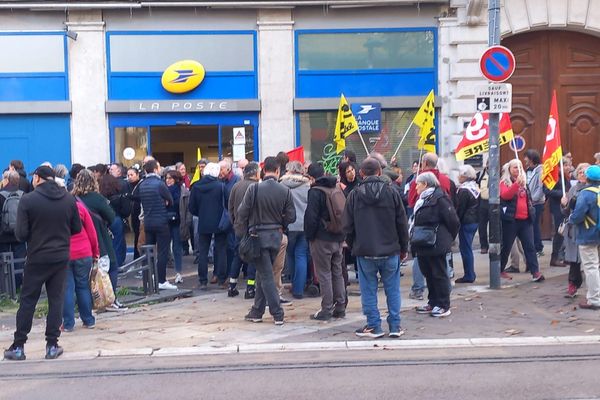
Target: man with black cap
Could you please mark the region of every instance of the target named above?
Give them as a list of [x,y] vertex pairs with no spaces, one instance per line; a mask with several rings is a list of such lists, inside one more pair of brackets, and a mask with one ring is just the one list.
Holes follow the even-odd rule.
[[70,254],[70,240],[72,235],[81,231],[82,226],[74,197],[68,193],[54,181],[56,175],[51,167],[39,166],[33,174],[33,182],[34,191],[23,196],[18,206],[15,236],[20,242],[27,242],[27,260],[25,265],[23,283],[20,298],[20,305],[16,317],[16,328],[13,344],[4,353],[4,358],[10,360],[25,360],[24,346],[31,328],[35,309],[41,293],[42,286],[45,285],[48,299],[48,311],[46,325],[46,359],[55,359],[64,352],[58,344],[62,319],[62,313],[67,266]]

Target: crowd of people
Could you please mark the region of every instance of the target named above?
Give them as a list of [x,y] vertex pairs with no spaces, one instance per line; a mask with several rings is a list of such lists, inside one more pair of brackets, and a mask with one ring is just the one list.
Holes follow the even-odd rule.
[[[409,298],[424,300],[424,288],[428,288],[427,302],[414,311],[439,318],[451,315],[450,296],[453,285],[476,282],[473,242],[478,231],[482,254],[488,253],[489,181],[487,165],[478,172],[470,165],[459,166],[456,184],[443,170],[443,164],[435,153],[426,153],[413,166],[407,180],[394,159],[388,163],[381,154],[372,153],[358,165],[355,153],[344,151],[337,176],[328,175],[321,164],[290,161],[284,151],[260,164],[243,159],[234,164],[228,157],[216,163],[199,159],[193,179],[182,162],[165,168],[151,156],[145,158],[140,169],[119,164],[67,167],[45,163],[34,171],[30,182],[21,161],[13,160],[3,174],[0,189],[0,252],[12,252],[17,259],[26,258],[23,277],[17,277],[21,297],[13,343],[4,353],[6,359],[25,360],[24,347],[43,284],[46,288],[49,306],[46,326],[47,358],[56,358],[63,352],[57,341],[61,331],[71,332],[75,327],[75,302],[84,328],[95,328],[89,277],[94,261],[105,260],[113,291],[117,293],[119,268],[124,265],[127,253],[126,232],[132,232],[134,259],[143,244],[156,245],[159,290],[176,290],[183,281],[183,256],[193,254],[197,270],[198,289],[206,290],[209,284],[220,285],[231,298],[239,295],[238,282],[243,271],[246,282],[244,298],[254,300],[245,320],[261,323],[267,306],[276,326],[284,323],[285,306],[302,299],[308,286],[318,284],[322,305],[309,318],[321,321],[345,317],[347,304],[348,266],[355,266],[366,324],[354,332],[361,337],[379,338],[385,335],[377,302],[378,283],[382,282],[387,302],[389,337],[400,337],[403,333],[400,317],[400,269],[412,255],[412,285]],[[566,295],[574,297],[586,277],[587,295],[580,308],[600,309],[599,253],[600,249],[600,166],[581,163],[575,168],[569,155],[564,157],[561,178],[551,191],[543,185],[540,154],[532,149],[525,153],[525,166],[517,158],[503,165],[500,188],[502,230],[501,278],[511,280],[510,272],[519,272],[518,258],[522,257],[533,282],[544,281],[538,258],[543,255],[540,224],[545,203],[549,206],[554,226],[550,266],[570,266]],[[464,273],[453,282],[453,245],[457,237]],[[127,310],[117,298],[106,311]],[[167,264],[172,263],[176,273],[172,283],[167,278]],[[284,281],[289,279],[291,299],[284,298]],[[209,277],[209,263],[214,267]]]

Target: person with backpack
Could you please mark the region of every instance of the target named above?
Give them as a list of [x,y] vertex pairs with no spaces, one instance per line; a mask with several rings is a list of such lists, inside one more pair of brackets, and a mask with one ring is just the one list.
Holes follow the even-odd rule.
[[388,309],[389,337],[400,337],[403,333],[400,323],[401,296],[400,291],[400,260],[406,259],[408,248],[408,235],[406,215],[400,192],[384,182],[380,177],[382,169],[376,159],[368,158],[361,164],[360,173],[364,180],[348,197],[344,216],[344,231],[347,235],[346,242],[357,259],[361,294],[362,310],[367,319],[367,324],[355,332],[356,336],[378,338],[384,335],[381,325],[381,319],[377,304],[378,273],[384,286]]
[[304,231],[309,244],[322,298],[321,309],[311,316],[311,319],[325,321],[334,318],[345,318],[346,298],[346,290],[342,272],[343,259],[342,254],[345,237],[343,230],[343,215],[346,199],[342,190],[334,176],[326,176],[322,164],[314,163],[308,167],[308,174],[313,182],[308,192],[307,205],[304,217]]
[[[13,259],[23,259],[26,255],[26,244],[18,241],[15,236],[17,213],[18,205],[24,193],[23,191],[19,189],[20,176],[17,171],[8,170],[3,173],[2,186],[0,193],[0,253],[5,252],[13,252]],[[15,276],[16,287],[19,288],[22,282],[22,275],[20,274]],[[24,263],[17,263],[14,268],[21,269]]]
[[600,262],[600,166],[596,165],[591,165],[585,172],[587,179],[587,186],[582,189],[578,195],[575,207],[569,218],[569,222],[577,226],[577,237],[576,242],[579,247],[579,251],[581,259],[581,264],[584,270],[587,289],[587,300],[578,304],[581,309],[600,310],[600,274],[599,270]]

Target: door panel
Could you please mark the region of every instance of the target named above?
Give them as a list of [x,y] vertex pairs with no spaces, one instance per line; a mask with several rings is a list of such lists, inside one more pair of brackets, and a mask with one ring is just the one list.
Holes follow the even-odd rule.
[[[600,150],[600,38],[575,32],[557,31],[540,31],[515,35],[504,40],[502,44],[514,51],[516,62],[516,71],[509,81],[513,86],[513,109],[511,116],[514,133],[522,135],[527,143],[525,149],[533,148],[543,152],[548,117],[553,90],[556,89],[563,151],[571,151],[575,163],[592,162],[594,153]],[[552,233],[552,222],[546,214],[542,222],[543,237],[550,238]],[[504,163],[515,156],[508,146],[503,146],[501,154]]]

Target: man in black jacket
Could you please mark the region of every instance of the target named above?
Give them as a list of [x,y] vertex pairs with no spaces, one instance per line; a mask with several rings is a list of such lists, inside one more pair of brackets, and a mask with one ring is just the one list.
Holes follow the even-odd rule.
[[58,345],[62,313],[67,266],[70,254],[70,240],[72,235],[81,231],[82,227],[74,197],[54,182],[55,174],[51,167],[41,166],[36,169],[33,176],[34,191],[23,196],[18,206],[16,236],[19,241],[27,242],[28,253],[20,299],[20,304],[16,319],[16,328],[13,344],[3,353],[6,360],[25,360],[24,346],[31,328],[35,307],[40,296],[42,285],[45,284],[48,300],[48,311],[46,325],[46,359],[54,359],[60,356],[64,350]]
[[319,284],[320,291],[322,299],[321,304],[321,309],[311,316],[312,319],[327,321],[333,317],[338,318],[345,316],[346,300],[346,291],[342,271],[343,258],[342,256],[343,244],[345,236],[342,229],[334,233],[331,228],[326,228],[331,219],[328,207],[328,196],[332,196],[334,190],[339,190],[336,177],[330,176],[325,176],[324,167],[318,163],[313,163],[309,167],[307,172],[314,182],[308,192],[307,207],[304,217],[304,225],[305,235],[310,246],[310,250]]
[[284,312],[281,306],[279,294],[275,284],[273,270],[273,263],[279,251],[283,232],[289,224],[294,222],[296,218],[295,206],[289,189],[278,182],[280,170],[278,160],[274,157],[267,157],[264,162],[264,176],[263,181],[249,187],[239,208],[234,223],[235,234],[241,237],[251,229],[257,232],[260,243],[260,257],[255,262],[257,276],[256,283],[256,291],[254,304],[245,319],[252,322],[261,322],[267,304],[276,325],[284,325]]
[[358,337],[380,338],[384,335],[381,325],[381,319],[377,304],[378,272],[381,276],[387,300],[389,332],[390,337],[399,337],[404,333],[400,325],[400,260],[406,258],[408,247],[408,232],[406,215],[400,194],[381,179],[381,167],[377,160],[368,157],[361,165],[360,173],[363,178],[362,184],[351,193],[347,200],[345,211],[344,230],[347,234],[346,241],[357,259],[363,312],[367,318],[367,324],[355,332]]

